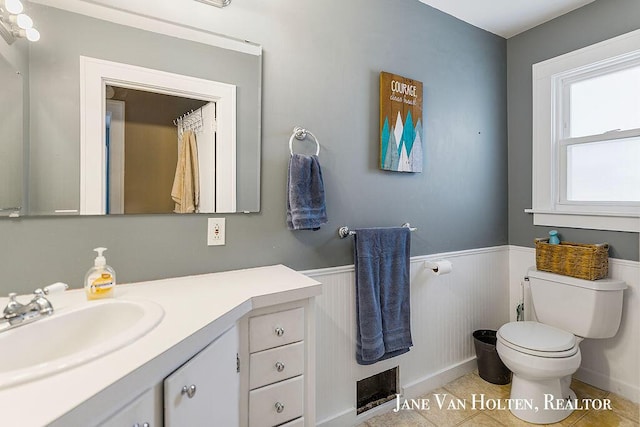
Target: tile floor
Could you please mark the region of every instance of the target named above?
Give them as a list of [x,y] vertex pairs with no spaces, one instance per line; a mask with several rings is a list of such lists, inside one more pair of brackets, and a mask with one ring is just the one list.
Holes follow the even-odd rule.
[[[428,399],[432,402],[436,402],[435,394],[439,394],[441,401],[444,394],[448,395],[441,411],[437,405],[431,404],[428,410],[413,409],[387,413],[373,417],[357,427],[404,427],[493,426],[533,426],[512,415],[508,409],[480,410],[471,408],[471,394],[484,394],[486,399],[505,399],[509,397],[510,385],[496,385],[486,382],[474,372],[466,375],[420,398]],[[571,388],[576,392],[577,398],[610,399],[612,410],[576,410],[569,417],[553,426],[599,427],[640,427],[640,405],[609,392],[604,391],[577,380],[573,380]],[[468,402],[466,409],[446,409],[452,398],[454,403],[461,399]]]

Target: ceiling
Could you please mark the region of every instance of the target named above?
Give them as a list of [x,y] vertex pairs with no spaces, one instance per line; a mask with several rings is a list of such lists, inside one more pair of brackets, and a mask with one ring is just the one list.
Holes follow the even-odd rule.
[[422,2],[468,23],[503,37],[508,38],[590,3],[596,0],[419,0]]

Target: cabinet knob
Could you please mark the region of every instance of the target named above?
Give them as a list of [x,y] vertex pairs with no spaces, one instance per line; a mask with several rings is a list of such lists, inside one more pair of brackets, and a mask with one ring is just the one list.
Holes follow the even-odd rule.
[[284,330],[282,327],[276,327],[275,332],[276,335],[279,336],[283,336],[285,331]]
[[275,406],[277,413],[282,413],[284,410],[284,404],[277,402],[275,405]]
[[196,386],[197,385],[193,384],[189,386],[183,386],[182,391],[182,395],[186,394],[188,398],[192,398],[196,393]]
[[135,423],[132,427],[150,427],[150,424],[146,422],[142,423],[144,424]]
[[285,368],[285,365],[281,362],[276,362],[275,367],[278,372],[282,372]]

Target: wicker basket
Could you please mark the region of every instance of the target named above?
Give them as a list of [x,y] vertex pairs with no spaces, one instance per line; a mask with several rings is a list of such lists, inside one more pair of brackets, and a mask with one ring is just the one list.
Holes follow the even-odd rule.
[[539,270],[575,277],[588,280],[595,280],[603,278],[608,275],[608,252],[609,246],[607,243],[597,244],[583,244],[568,242],[563,242],[553,245],[548,243],[549,238],[535,239],[536,255],[536,268]]

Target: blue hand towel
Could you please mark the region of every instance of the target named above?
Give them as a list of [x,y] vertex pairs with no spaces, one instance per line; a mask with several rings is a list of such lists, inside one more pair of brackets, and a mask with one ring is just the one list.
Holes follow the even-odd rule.
[[287,225],[289,230],[318,230],[320,226],[328,221],[326,211],[322,173],[317,155],[292,154],[289,163],[287,188]]
[[354,237],[354,254],[356,278],[357,337],[356,360],[360,365],[367,365],[408,352],[412,344],[410,325],[410,230],[405,226],[395,228],[380,228],[358,229]]

